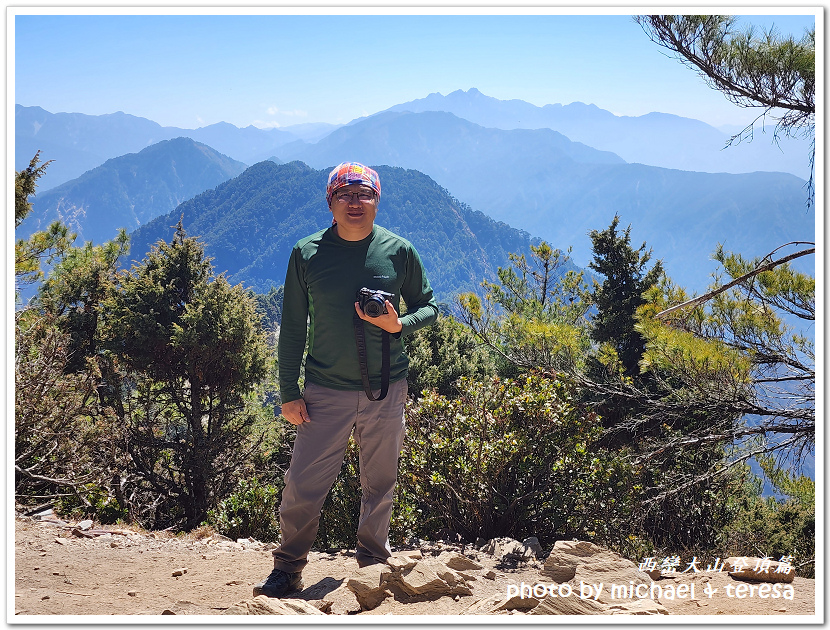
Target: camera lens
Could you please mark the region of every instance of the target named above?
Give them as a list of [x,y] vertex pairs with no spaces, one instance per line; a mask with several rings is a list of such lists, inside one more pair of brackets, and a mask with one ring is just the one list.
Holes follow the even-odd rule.
[[384,313],[385,303],[381,298],[375,296],[367,300],[364,306],[364,313],[370,317],[377,317]]

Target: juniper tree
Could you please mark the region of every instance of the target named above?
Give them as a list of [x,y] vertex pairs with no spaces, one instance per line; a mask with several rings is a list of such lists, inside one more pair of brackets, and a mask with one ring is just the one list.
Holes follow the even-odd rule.
[[158,242],[144,260],[125,274],[113,299],[109,327],[111,343],[124,372],[125,402],[124,417],[128,430],[127,447],[136,470],[157,500],[173,506],[165,518],[188,529],[196,526],[206,517],[208,509],[231,491],[252,446],[249,435],[257,416],[246,397],[267,372],[267,348],[252,298],[241,286],[231,286],[222,275],[216,277],[199,241],[187,236],[179,223],[172,243]]
[[615,216],[609,227],[602,231],[592,230],[589,235],[592,241],[593,259],[589,264],[590,268],[602,276],[602,282],[594,282],[593,303],[597,310],[592,319],[591,338],[601,344],[607,343],[614,349],[627,375],[636,377],[639,373],[639,362],[645,347],[645,341],[635,327],[635,315],[638,308],[645,302],[644,293],[657,283],[663,272],[662,263],[657,260],[649,270],[648,264],[651,259],[651,252],[644,243],[636,250],[631,246],[630,225],[622,233],[618,232],[619,216]]

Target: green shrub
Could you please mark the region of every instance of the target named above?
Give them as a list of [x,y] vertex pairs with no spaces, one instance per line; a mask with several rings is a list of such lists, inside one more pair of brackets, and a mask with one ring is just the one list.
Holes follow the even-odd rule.
[[798,570],[798,576],[815,577],[815,482],[804,475],[796,475],[776,467],[770,458],[760,460],[764,473],[780,496],[762,496],[763,478],[753,477],[747,484],[743,495],[733,501],[738,510],[731,523],[725,529],[727,554],[737,556],[767,556],[777,561],[783,556],[792,556],[792,563]]
[[209,512],[208,521],[218,532],[233,539],[251,537],[262,542],[272,542],[279,539],[278,509],[281,491],[276,485],[263,484],[255,477],[253,478],[240,480],[235,491],[219,503],[216,508]]
[[407,353],[410,359],[408,378],[410,394],[416,397],[425,389],[434,390],[443,395],[451,395],[455,393],[455,384],[460,377],[484,378],[495,373],[495,364],[488,352],[476,338],[473,332],[450,316],[441,315],[434,325],[420,329],[407,338]]
[[572,384],[532,373],[514,381],[494,378],[481,382],[463,379],[458,382],[459,395],[454,400],[433,392],[409,404],[407,411],[407,433],[401,461],[393,532],[398,539],[414,536],[433,539],[439,530],[449,529],[469,541],[500,536],[523,537],[534,535],[546,546],[561,538],[580,537],[620,548],[624,543],[619,523],[630,516],[631,497],[637,490],[625,460],[594,448],[602,430],[598,416],[582,411],[574,404]]
[[[64,517],[77,519],[90,518],[102,524],[112,524],[123,521],[131,521],[128,509],[120,506],[118,502],[105,488],[90,483],[81,489],[81,495],[70,495],[58,498],[55,502],[55,511]],[[87,503],[85,503],[78,497],[83,496]]]
[[359,447],[352,436],[348,443],[342,468],[323,505],[318,533],[314,546],[318,548],[354,548],[357,541],[356,533],[359,519],[360,503],[362,493],[359,474]]

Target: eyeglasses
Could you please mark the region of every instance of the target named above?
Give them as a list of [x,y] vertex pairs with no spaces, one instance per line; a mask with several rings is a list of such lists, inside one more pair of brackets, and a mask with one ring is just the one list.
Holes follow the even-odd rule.
[[374,192],[369,192],[361,190],[356,192],[346,192],[346,191],[335,193],[334,197],[338,203],[351,203],[354,197],[356,196],[359,202],[364,203],[374,200],[375,196]]

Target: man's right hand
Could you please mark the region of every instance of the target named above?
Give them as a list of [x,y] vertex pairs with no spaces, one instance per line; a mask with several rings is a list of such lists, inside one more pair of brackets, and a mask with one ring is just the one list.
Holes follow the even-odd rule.
[[291,424],[298,425],[310,421],[305,402],[302,398],[282,404],[282,414]]

